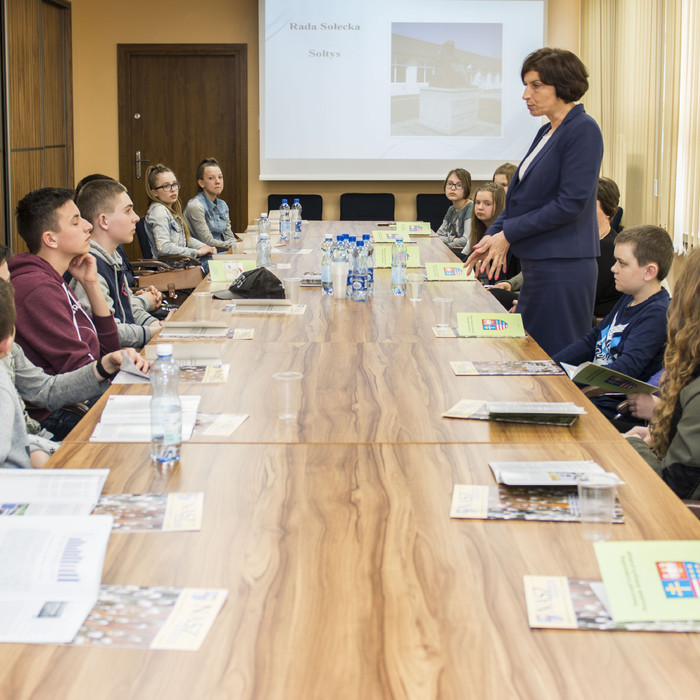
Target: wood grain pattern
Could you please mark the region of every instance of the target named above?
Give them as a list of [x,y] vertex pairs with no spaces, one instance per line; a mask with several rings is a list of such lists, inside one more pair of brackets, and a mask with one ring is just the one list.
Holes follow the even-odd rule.
[[229,698],[520,698],[659,697],[659,690],[690,698],[697,685],[691,659],[700,652],[699,635],[529,631],[522,590],[523,574],[542,573],[596,578],[598,573],[592,546],[581,539],[577,524],[453,521],[447,516],[454,483],[490,483],[487,459],[547,458],[591,458],[619,465],[626,482],[638,467],[637,481],[646,494],[654,493],[656,512],[674,512],[673,517],[650,517],[627,486],[620,491],[627,522],[612,529],[614,539],[699,537],[700,525],[646,466],[631,459],[624,443],[565,445],[295,445],[185,445],[181,466],[169,477],[159,476],[150,465],[147,446],[65,445],[55,458],[54,467],[112,467],[105,491],[204,491],[206,512],[201,533],[112,536],[103,579],[109,583],[225,586],[230,596],[199,654],[97,650],[3,645],[0,654],[5,672],[0,677],[0,696],[50,698],[61,687],[70,698],[224,697]]
[[[202,531],[193,533],[115,534],[110,540],[103,577],[105,583],[225,587],[230,595],[199,653],[155,652],[0,645],[0,698],[220,698],[457,699],[635,697],[696,697],[700,635],[677,634],[533,631],[528,628],[521,577],[531,573],[597,579],[599,574],[592,545],[581,538],[580,524],[450,520],[451,493],[456,483],[493,484],[488,460],[594,459],[626,481],[619,494],[627,522],[613,527],[613,539],[692,539],[700,537],[700,524],[568,379],[561,377],[455,377],[449,360],[544,358],[532,340],[435,339],[429,332],[431,290],[420,305],[390,298],[380,277],[377,298],[367,305],[321,300],[319,290],[307,290],[307,316],[245,320],[240,326],[257,323],[255,340],[224,342],[223,358],[232,368],[227,385],[181,386],[184,392],[202,394],[201,411],[250,412],[250,418],[229,438],[185,443],[180,465],[168,474],[157,472],[150,462],[148,445],[86,443],[107,397],[102,398],[49,462],[53,468],[110,468],[106,493],[197,491],[205,493]],[[440,413],[461,398],[574,400],[589,411],[573,429],[440,419]],[[283,426],[274,415],[271,374],[285,368],[304,372],[304,403],[299,422]],[[466,283],[435,283],[440,292],[451,291],[464,310],[492,302],[481,287]],[[147,387],[121,385],[109,392],[147,393]],[[187,301],[177,317],[185,319],[192,313]]]

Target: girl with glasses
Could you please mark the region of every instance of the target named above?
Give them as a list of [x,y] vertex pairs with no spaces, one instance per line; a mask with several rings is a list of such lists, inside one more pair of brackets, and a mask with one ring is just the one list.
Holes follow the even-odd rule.
[[472,215],[472,202],[470,198],[472,181],[470,173],[466,169],[458,168],[449,172],[444,183],[444,192],[451,204],[437,233],[441,240],[460,257],[462,249],[467,245],[468,237],[465,233],[465,222],[469,220]]
[[144,220],[151,231],[157,255],[179,255],[202,258],[217,253],[217,249],[213,246],[204,243],[192,236],[183,215],[179,195],[180,184],[172,171],[162,164],[149,166],[146,173],[146,193],[152,201]]
[[184,215],[192,234],[198,239],[219,249],[227,250],[238,239],[232,231],[228,206],[220,197],[224,184],[224,178],[218,162],[213,158],[206,158],[199,163],[197,170],[197,181],[200,191],[194,198],[190,199],[184,211]]

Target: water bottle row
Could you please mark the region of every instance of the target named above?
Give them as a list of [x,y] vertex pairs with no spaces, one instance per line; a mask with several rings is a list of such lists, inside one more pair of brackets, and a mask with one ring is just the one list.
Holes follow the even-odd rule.
[[302,208],[298,198],[294,198],[292,206],[290,207],[286,198],[281,200],[281,205],[279,210],[280,236],[280,241],[289,241],[291,236],[293,242],[300,242],[302,231]]
[[[322,291],[327,294],[334,294],[333,264],[348,263],[346,295],[356,301],[366,301],[374,292],[374,273],[375,263],[374,246],[369,234],[363,234],[362,239],[346,234],[339,234],[334,244],[332,236],[327,235],[321,247],[322,251],[321,273],[322,277]],[[401,236],[398,234],[392,247],[391,290],[394,295],[406,295],[406,286],[407,250]]]
[[[350,297],[355,301],[367,301],[373,293],[374,281],[374,246],[370,238],[369,234],[365,234],[359,239],[348,234],[339,234],[334,243],[331,235],[327,234],[321,248],[322,252],[321,271],[323,294],[334,294],[334,284],[339,283],[344,284],[346,297]],[[333,273],[334,265],[336,270],[347,269],[347,273],[335,279]],[[336,290],[335,297],[340,296],[340,290]]]

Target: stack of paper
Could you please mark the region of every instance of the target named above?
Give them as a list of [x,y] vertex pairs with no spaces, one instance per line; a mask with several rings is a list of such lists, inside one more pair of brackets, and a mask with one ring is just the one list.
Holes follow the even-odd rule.
[[489,402],[465,399],[460,401],[442,415],[443,417],[512,422],[570,426],[575,422],[579,415],[586,413],[584,409],[570,402]]
[[[112,395],[108,399],[98,424],[96,425],[90,440],[94,442],[150,442],[150,411],[151,395],[142,396]],[[182,408],[182,437],[183,441],[190,439],[195,425],[197,412],[201,396],[182,395],[180,399]]]

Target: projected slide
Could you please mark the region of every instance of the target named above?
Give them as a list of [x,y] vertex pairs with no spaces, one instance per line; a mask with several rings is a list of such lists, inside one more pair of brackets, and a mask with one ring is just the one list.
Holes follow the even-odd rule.
[[261,7],[261,66],[260,97],[261,179],[330,179],[393,180],[442,179],[452,167],[466,167],[475,179],[487,179],[503,161],[519,162],[541,122],[529,116],[521,97],[520,67],[524,56],[543,45],[544,2],[486,0],[471,2],[456,0],[355,0],[351,3],[334,0],[265,0]]

